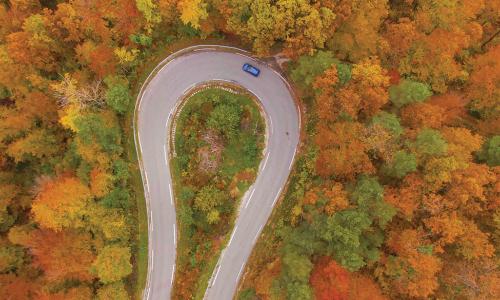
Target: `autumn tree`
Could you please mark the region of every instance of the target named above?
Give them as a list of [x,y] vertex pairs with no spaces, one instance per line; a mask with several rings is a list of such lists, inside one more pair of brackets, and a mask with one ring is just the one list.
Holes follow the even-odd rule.
[[11,273],[12,274],[0,274],[0,291],[6,299],[20,300],[34,298],[38,296],[41,288],[39,284],[34,282],[28,278],[24,278]]
[[89,204],[92,199],[88,187],[81,183],[78,179],[71,176],[63,176],[47,182],[40,187],[41,191],[37,196],[32,206],[33,217],[41,226],[58,231],[68,227],[77,228],[83,226],[83,217],[88,214],[87,209]]
[[424,195],[424,187],[425,183],[419,174],[412,173],[403,178],[401,184],[397,188],[391,187],[385,189],[384,196],[384,201],[390,204],[396,208],[403,219],[411,220],[419,207],[422,203]]
[[17,162],[21,162],[33,159],[48,160],[48,159],[60,154],[62,141],[59,136],[45,129],[34,129],[23,137],[19,138],[8,146],[6,153]]
[[423,128],[421,127],[436,128],[434,129],[440,128],[443,124],[445,118],[444,109],[438,106],[432,104],[426,103],[415,103],[406,106],[402,108],[401,113],[401,119],[405,125],[411,128]]
[[259,55],[268,54],[270,49],[276,42],[281,40],[285,42],[284,47],[288,55],[292,56],[304,54],[313,54],[315,48],[323,48],[326,41],[331,35],[332,31],[330,29],[335,16],[331,9],[325,6],[312,5],[308,0],[302,0],[294,2],[283,0],[273,2],[268,0],[248,1],[250,0],[238,1],[228,1],[229,6],[226,13],[228,29],[236,33],[253,44],[253,48]]
[[157,3],[156,5],[153,1],[147,0],[135,0],[137,8],[143,15],[146,21],[146,30],[151,31],[155,25],[161,21],[161,16],[159,15],[158,8]]
[[322,300],[339,300],[348,299],[350,282],[350,275],[348,271],[340,266],[334,261],[327,257],[322,257],[315,265],[310,278],[311,285],[314,290],[315,299]]
[[343,94],[340,90],[338,97],[344,98],[344,101],[347,102],[349,98],[354,99],[359,98],[359,106],[354,113],[353,117],[361,114],[366,117],[370,117],[376,114],[387,101],[388,96],[387,89],[389,86],[389,78],[385,70],[382,68],[378,59],[365,59],[352,66],[352,78],[346,86]]
[[494,259],[483,259],[476,261],[472,265],[469,261],[461,260],[451,259],[444,261],[443,268],[439,278],[442,282],[442,287],[438,292],[437,296],[447,297],[451,295],[458,297],[462,297],[472,299],[496,299],[500,294],[500,289],[497,287],[500,279],[500,274]]
[[180,19],[186,24],[190,24],[193,28],[200,29],[200,22],[208,17],[207,6],[207,2],[203,0],[198,0],[190,1],[182,0],[177,2],[177,8],[180,13]]
[[97,299],[100,300],[114,299],[119,300],[126,300],[130,299],[130,298],[123,282],[117,282],[105,285],[98,290],[97,293]]
[[331,42],[331,46],[334,52],[338,54],[342,59],[346,59],[353,62],[357,62],[368,56],[375,55],[382,46],[383,42],[378,33],[379,27],[388,14],[388,3],[384,0],[379,0],[371,2],[361,1],[356,0],[348,4],[349,8],[345,9],[350,12],[346,19],[341,24],[333,36]]
[[[437,28],[428,35],[422,35],[422,37],[413,42],[407,56],[403,58],[400,62],[398,70],[402,74],[415,77],[418,81],[427,83],[436,92],[443,93],[447,91],[449,83],[456,82],[464,82],[467,78],[467,73],[459,62],[455,58],[461,51],[469,46],[470,41],[469,37],[462,30],[455,28],[448,30]],[[438,41],[447,40],[447,43],[439,43]]]
[[447,143],[447,153],[455,158],[462,168],[466,168],[473,159],[474,155],[479,151],[484,140],[483,137],[470,131],[470,130],[466,128],[454,127],[446,127],[441,130],[442,135]]
[[393,254],[383,259],[382,265],[378,268],[379,279],[385,282],[391,282],[391,286],[395,292],[405,296],[414,297],[428,297],[432,295],[438,287],[438,282],[437,275],[442,266],[441,260],[433,254],[433,246],[428,239],[424,237],[423,233],[417,230],[408,229],[400,232],[392,231],[387,241],[387,244]]
[[7,240],[1,238],[0,243],[0,273],[7,273],[14,272],[20,268],[24,263],[25,259],[25,253],[22,247],[15,245],[10,244]]
[[384,300],[389,299],[382,292],[378,284],[372,279],[368,276],[364,275],[358,273],[353,275],[351,279],[350,289],[349,294],[349,299],[356,300]]
[[206,217],[209,224],[213,224],[218,222],[220,218],[219,215],[220,213],[218,209],[218,206],[222,205],[227,198],[222,191],[218,189],[214,186],[203,186],[197,194],[194,200],[194,208],[206,214]]
[[124,247],[112,245],[110,246],[105,246],[99,253],[96,259],[92,265],[95,271],[101,282],[106,284],[116,282],[129,275],[132,271],[132,266],[130,262],[131,253],[129,247]]
[[89,270],[91,265],[95,258],[92,248],[91,236],[87,233],[80,233],[73,231],[65,231],[57,232],[50,230],[36,230],[31,235],[31,239],[29,242],[30,250],[34,258],[34,265],[40,267],[44,272],[46,278],[51,281],[56,281],[70,279],[85,281],[91,281],[94,277]]
[[355,122],[338,122],[330,127],[325,125],[319,125],[315,140],[320,149],[316,161],[316,170],[318,174],[325,177],[334,176],[341,178],[354,178],[357,174],[364,173],[370,173],[374,171],[373,166],[366,152],[366,147],[361,138],[362,125]]
[[387,42],[389,47],[381,58],[388,63],[393,68],[397,69],[402,58],[406,57],[415,40],[419,38],[421,34],[417,29],[414,22],[408,18],[401,18],[396,22],[391,22],[386,24],[383,36]]
[[271,297],[272,293],[271,291],[273,283],[277,278],[280,274],[282,265],[281,258],[277,258],[277,259],[266,265],[259,273],[256,279],[255,290],[255,294],[261,297]]
[[467,86],[466,94],[472,101],[470,105],[472,110],[477,112],[484,118],[492,118],[500,116],[500,109],[498,104],[498,100],[500,97],[500,68],[499,64],[500,58],[500,45],[493,46],[485,53],[477,56],[472,60],[471,64],[473,68],[468,81]]

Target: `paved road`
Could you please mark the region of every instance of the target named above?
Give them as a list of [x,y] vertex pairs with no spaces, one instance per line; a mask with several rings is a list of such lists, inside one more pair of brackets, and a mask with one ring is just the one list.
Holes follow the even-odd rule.
[[[233,81],[255,94],[260,100],[265,112],[268,136],[265,154],[260,166],[261,170],[254,184],[248,191],[242,200],[238,217],[228,245],[224,251],[211,279],[205,298],[211,300],[219,300],[232,299],[246,261],[286,182],[291,168],[299,138],[299,118],[295,104],[284,80],[268,66],[240,53],[232,53],[212,47],[208,47],[177,56],[163,66],[142,90],[141,99],[136,110],[136,142],[142,154],[141,166],[148,210],[149,245],[148,277],[143,299],[157,300],[170,298],[175,265],[176,229],[176,219],[168,157],[169,138],[168,131],[177,104],[183,94],[197,84],[213,80]],[[261,73],[258,79],[242,71],[241,67],[246,61],[261,68]]]

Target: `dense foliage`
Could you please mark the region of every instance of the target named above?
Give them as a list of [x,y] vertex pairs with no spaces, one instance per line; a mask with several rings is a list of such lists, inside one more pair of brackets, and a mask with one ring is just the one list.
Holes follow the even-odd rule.
[[[500,299],[498,260],[499,235],[500,93],[500,6],[497,1],[479,0],[294,0],[70,0],[66,1],[4,0],[0,2],[0,289],[3,299],[125,299],[138,296],[141,289],[147,226],[141,225],[142,192],[131,141],[131,114],[137,89],[155,61],[167,54],[167,46],[192,44],[206,37],[232,40],[235,44],[251,47],[258,56],[280,53],[292,60],[287,68],[298,89],[305,110],[304,143],[291,183],[251,261],[242,296],[249,298],[332,299],[415,298]],[[185,190],[178,198],[193,199],[192,213],[180,210],[181,217],[200,216],[195,226],[212,229],[225,215],[214,183],[198,194]],[[208,126],[228,141],[236,136],[238,118],[244,118],[244,110],[222,105],[211,114]],[[245,144],[246,157],[251,157],[257,145]],[[235,172],[230,165],[224,172]]]
[[257,104],[249,95],[231,93],[215,87],[198,91],[184,102],[176,120],[175,145],[176,155],[173,159],[173,175],[176,204],[179,214],[179,235],[177,268],[173,295],[174,299],[202,299],[219,254],[228,239],[241,198],[255,179],[264,146],[264,122]]
[[[288,190],[254,252],[239,297],[243,299],[404,299],[427,298],[450,299],[492,299],[500,297],[500,274],[498,267],[499,163],[497,159],[499,150],[500,98],[498,6],[486,1],[450,1],[444,3],[432,1],[370,1],[370,11],[358,1],[333,1],[333,9],[349,8],[324,50],[300,57],[289,64],[288,71],[300,93],[306,113],[306,138]],[[383,17],[377,21],[375,13]]]

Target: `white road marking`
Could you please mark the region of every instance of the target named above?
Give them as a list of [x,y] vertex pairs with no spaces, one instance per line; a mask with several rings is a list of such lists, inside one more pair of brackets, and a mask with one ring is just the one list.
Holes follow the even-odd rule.
[[267,152],[266,157],[264,161],[263,168],[261,169],[265,169],[269,156],[269,153],[271,152]]
[[173,195],[172,188],[171,184],[169,184],[169,188],[170,200],[172,206],[174,205],[173,202],[173,197],[174,199]]
[[176,264],[172,265],[172,269],[171,280],[171,285],[172,285],[174,277],[175,269],[175,265]]
[[273,117],[269,116],[270,124],[270,132],[271,136],[273,133],[273,125],[272,118]]
[[253,189],[249,197],[245,206],[245,210],[247,208],[250,202],[254,192],[255,192],[255,189]]
[[274,207],[275,204],[280,195],[280,193],[278,193],[275,198],[272,205]]
[[146,179],[145,186],[149,197],[151,196],[150,187],[149,181],[148,178],[147,173],[148,172],[144,171],[145,181]]
[[262,230],[264,225],[261,225],[259,229],[258,234],[260,234]]
[[227,247],[229,247],[229,245],[230,245],[232,241],[236,231],[238,227],[237,225],[236,225],[231,236]]
[[293,158],[290,162],[289,167],[289,171],[291,171],[292,166],[293,162]]
[[175,223],[173,227],[174,239],[174,246],[176,243],[176,227]]
[[214,280],[213,279],[212,285],[215,284],[216,281],[220,270],[220,264],[217,268],[217,270]]
[[151,262],[152,264],[151,269],[153,269],[154,264],[153,266],[154,258],[154,249],[152,249],[151,254]]
[[240,268],[238,275],[236,279],[236,281],[238,281],[242,271],[245,264],[244,262]]

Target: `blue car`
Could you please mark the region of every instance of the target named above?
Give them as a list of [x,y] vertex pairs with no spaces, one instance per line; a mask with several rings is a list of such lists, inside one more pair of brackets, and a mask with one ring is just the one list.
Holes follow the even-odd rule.
[[244,71],[251,74],[252,75],[256,77],[258,77],[260,73],[260,70],[257,68],[251,65],[252,64],[245,63],[242,68],[243,70]]

